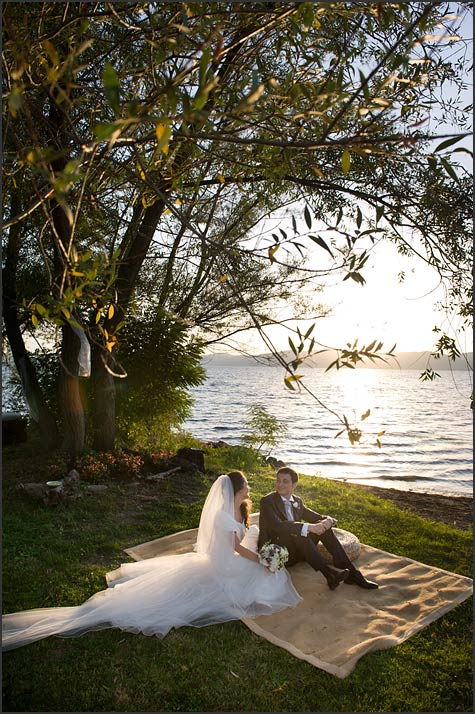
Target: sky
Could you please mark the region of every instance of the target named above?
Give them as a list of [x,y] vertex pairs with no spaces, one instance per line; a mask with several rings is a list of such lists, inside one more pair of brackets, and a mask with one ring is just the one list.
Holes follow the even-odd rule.
[[[438,336],[432,330],[437,325],[450,336],[454,336],[453,330],[461,327],[458,318],[451,323],[437,307],[446,295],[434,270],[419,260],[398,255],[395,245],[382,241],[372,251],[363,273],[366,283],[363,287],[351,280],[343,282],[334,280],[321,295],[321,302],[331,309],[331,316],[318,320],[314,333],[318,342],[331,346],[344,346],[358,338],[359,345],[368,343],[375,339],[382,341],[388,350],[396,343],[396,351],[432,351]],[[253,331],[244,335],[232,343],[239,349],[252,353],[267,352],[259,336]],[[288,349],[288,330],[276,326],[265,330],[278,350]],[[460,334],[459,350],[464,351],[473,351],[473,331]],[[464,16],[461,35],[467,40],[472,41],[471,14]],[[473,100],[473,78],[469,76],[463,104],[470,104]],[[285,230],[290,224],[284,221],[271,223],[271,231],[279,226]],[[312,323],[298,322],[290,325],[299,325],[303,331]],[[460,133],[445,125],[442,130],[448,133]],[[406,275],[403,283],[398,277],[402,270]],[[472,142],[465,140],[464,144],[472,150]],[[289,313],[283,308],[280,315],[285,318]],[[315,247],[316,255],[321,256],[322,250]],[[465,159],[464,163],[471,167],[471,159]]]
[[[336,305],[333,318],[321,321],[321,333],[334,339],[345,334],[350,340],[358,336],[366,344],[373,339],[380,339],[388,349],[396,342],[398,351],[423,351],[432,349],[436,336],[432,328],[438,326],[450,333],[451,328],[444,313],[435,307],[444,297],[444,291],[435,272],[415,259],[401,259],[394,245],[386,244],[380,246],[368,263],[364,275],[367,281],[365,287],[349,280],[324,294],[335,295]],[[463,348],[471,350],[471,341],[468,334]],[[403,282],[398,281],[399,270],[404,270],[405,278]]]
[[[342,347],[358,338],[358,345],[368,344],[375,339],[383,342],[383,349],[389,350],[396,342],[396,351],[431,351],[437,338],[432,328],[438,326],[451,335],[453,327],[459,326],[458,320],[451,326],[443,312],[437,309],[437,303],[444,299],[444,291],[434,270],[417,259],[400,256],[394,245],[382,242],[373,249],[363,272],[367,284],[363,286],[351,280],[344,281],[333,279],[332,284],[325,288],[318,298],[331,311],[329,316],[318,319],[313,334],[319,343],[333,347]],[[289,350],[288,337],[290,332],[283,327],[264,328],[277,350]],[[248,333],[237,342],[239,348],[252,353],[266,352],[260,337],[254,333]],[[470,331],[464,335],[460,345],[463,351],[472,351],[472,335]],[[312,320],[289,323],[294,329],[297,324],[303,332],[312,324]],[[284,317],[289,314],[283,306],[279,316]],[[405,274],[404,282],[400,282],[399,275],[402,270]]]

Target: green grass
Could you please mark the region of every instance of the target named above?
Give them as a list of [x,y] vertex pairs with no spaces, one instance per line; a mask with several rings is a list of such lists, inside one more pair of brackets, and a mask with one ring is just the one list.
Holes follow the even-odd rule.
[[[171,632],[164,640],[108,630],[69,639],[51,638],[3,655],[4,711],[138,711],[279,711],[382,712],[406,711],[440,712],[472,711],[472,612],[469,600],[399,646],[364,656],[349,677],[342,681],[301,661],[250,632],[240,621],[198,629],[187,627]],[[43,606],[77,605],[105,586],[104,574],[128,559],[122,549],[159,536],[198,525],[201,506],[212,478],[233,468],[244,468],[249,478],[256,511],[260,497],[273,488],[273,471],[263,466],[247,449],[207,449],[206,462],[209,472],[204,476],[172,475],[167,483],[112,483],[107,494],[88,497],[49,509],[16,488],[19,481],[41,481],[45,461],[34,444],[4,450],[3,552],[4,612]],[[471,575],[472,534],[404,512],[389,502],[346,484],[302,477],[297,492],[320,512],[334,514],[342,528],[355,532],[362,542],[465,575]]]

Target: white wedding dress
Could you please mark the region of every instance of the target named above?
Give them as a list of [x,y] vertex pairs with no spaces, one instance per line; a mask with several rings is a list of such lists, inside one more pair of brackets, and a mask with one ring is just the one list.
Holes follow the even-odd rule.
[[[52,635],[65,637],[79,635],[92,630],[115,628],[130,632],[163,637],[173,628],[188,625],[199,627],[235,619],[248,618],[275,612],[298,604],[301,600],[286,570],[273,573],[263,566],[236,553],[234,549],[235,534],[241,542],[245,535],[245,526],[234,519],[234,494],[230,478],[221,475],[211,487],[202,512],[195,551],[185,554],[162,556],[122,565],[116,570],[106,574],[108,589],[95,594],[80,606],[37,609],[4,615],[2,619],[2,650],[12,649]],[[255,532],[248,533],[243,544],[252,549],[256,538],[255,527],[250,526]]]

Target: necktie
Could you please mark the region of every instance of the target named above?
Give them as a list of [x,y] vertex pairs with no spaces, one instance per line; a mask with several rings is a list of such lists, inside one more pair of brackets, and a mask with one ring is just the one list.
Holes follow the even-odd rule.
[[292,521],[294,520],[294,516],[292,508],[292,503],[290,500],[284,499],[284,504],[286,512],[287,518],[288,520]]

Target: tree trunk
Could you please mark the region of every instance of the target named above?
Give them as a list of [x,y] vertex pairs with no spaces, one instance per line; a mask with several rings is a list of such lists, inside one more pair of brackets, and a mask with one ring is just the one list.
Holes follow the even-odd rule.
[[64,423],[64,448],[67,454],[68,462],[68,468],[75,468],[77,457],[85,448],[85,414],[84,403],[85,399],[83,386],[77,374],[78,364],[77,360],[80,344],[79,339],[67,324],[62,330],[62,340],[60,382],[60,400]]
[[108,372],[104,366],[103,359],[107,360],[107,357],[98,345],[94,344],[92,362],[92,372],[94,395],[93,436],[93,449],[97,451],[110,451],[114,449],[115,443],[115,386],[114,377]]
[[56,422],[47,405],[37,377],[35,368],[25,347],[16,314],[16,310],[7,308],[7,300],[4,296],[4,312],[3,317],[8,341],[10,345],[15,365],[21,380],[23,392],[28,406],[30,416],[39,426],[41,442],[47,451],[57,446],[59,436]]
[[[74,468],[77,457],[85,448],[85,428],[86,424],[84,390],[78,375],[83,371],[80,365],[81,340],[75,333],[73,328],[65,321],[62,328],[61,367],[60,374],[59,397],[63,416],[64,438],[64,447],[67,453],[70,468]],[[53,227],[52,235],[53,241],[55,278],[53,295],[61,301],[62,295],[59,288],[63,283],[63,279],[68,267],[70,248],[73,244],[72,227],[61,203],[54,196],[50,202]],[[49,105],[49,118],[54,140],[51,146],[57,155],[50,163],[56,177],[63,172],[68,160],[67,148],[70,144],[67,122],[67,116],[61,105],[62,100],[58,93],[51,94]],[[63,46],[62,50],[67,55],[68,48]],[[72,318],[78,319],[73,313]]]
[[[3,316],[6,334],[12,353],[15,365],[20,377],[23,391],[29,410],[30,416],[39,426],[41,440],[44,447],[49,450],[58,443],[58,431],[56,423],[48,407],[38,380],[35,368],[26,349],[18,320],[16,280],[18,258],[21,240],[21,227],[18,223],[10,227],[5,259],[5,266],[2,271],[3,295]],[[12,192],[11,215],[18,215],[21,210],[21,203],[18,188]]]
[[[109,334],[113,334],[118,323],[125,316],[137,279],[141,266],[146,255],[164,207],[164,202],[160,200],[144,211],[141,206],[136,209],[128,231],[124,237],[122,246],[123,252],[118,272],[116,309],[112,318],[105,320],[104,327]],[[110,364],[111,360],[108,354],[98,346],[94,345],[93,351],[92,370],[94,397],[93,438],[93,449],[100,451],[109,451],[114,448],[116,428],[115,421],[116,412],[115,405],[115,384],[114,377],[105,369],[103,359]]]

